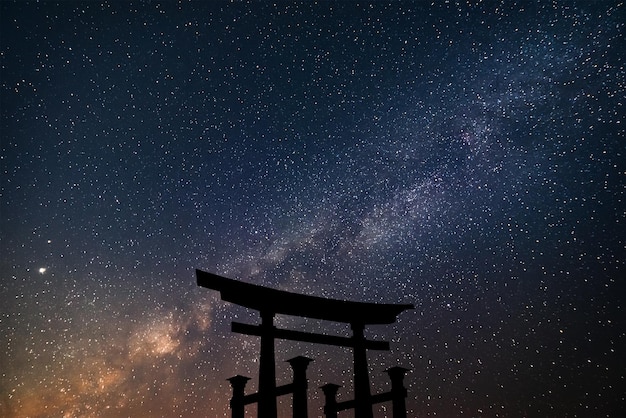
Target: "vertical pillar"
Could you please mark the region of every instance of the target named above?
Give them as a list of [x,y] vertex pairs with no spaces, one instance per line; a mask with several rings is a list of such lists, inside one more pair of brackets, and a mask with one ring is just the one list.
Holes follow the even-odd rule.
[[261,326],[261,337],[259,375],[259,385],[258,392],[259,396],[258,405],[258,418],[277,418],[276,387],[275,355],[274,348],[274,327],[273,322],[274,312],[262,311],[260,313],[262,321]]
[[400,367],[392,367],[387,370],[387,372],[390,377],[392,385],[391,390],[393,414],[393,418],[407,418],[405,399],[408,394],[403,382],[405,374],[410,370]]
[[242,375],[238,375],[228,379],[231,385],[233,392],[232,397],[230,401],[231,413],[232,418],[244,418],[245,414],[245,405],[244,400],[245,392],[245,388],[247,381],[251,379]]
[[370,387],[369,380],[369,374],[367,362],[367,354],[365,345],[364,330],[364,325],[359,323],[352,323],[351,327],[353,331],[354,349],[354,380],[355,418],[373,418]]
[[302,356],[298,356],[289,360],[288,361],[292,367],[293,375],[293,418],[307,418],[308,416],[307,394],[308,382],[306,375],[306,370],[312,359]]
[[321,388],[325,396],[325,404],[324,408],[325,418],[337,418],[337,402],[336,397],[338,389],[342,386],[330,383],[329,383],[322,386]]

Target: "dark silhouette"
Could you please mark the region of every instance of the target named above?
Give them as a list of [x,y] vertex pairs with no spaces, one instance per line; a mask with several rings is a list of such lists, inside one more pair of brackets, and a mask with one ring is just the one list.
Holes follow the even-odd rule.
[[[275,388],[275,397],[291,393],[293,397],[293,401],[292,405],[294,418],[306,418],[308,413],[307,398],[308,381],[306,375],[306,369],[308,364],[313,360],[303,356],[298,356],[289,360],[293,373],[293,382]],[[251,394],[245,395],[245,385],[250,378],[238,375],[228,379],[234,392],[230,402],[232,414],[232,418],[244,418],[245,405],[253,403],[260,403],[260,392]]]
[[[364,407],[368,409],[365,413],[372,416],[371,405],[388,401],[392,402],[393,418],[407,418],[406,411],[405,399],[407,395],[407,391],[403,383],[404,375],[410,370],[400,367],[393,367],[387,370],[391,379],[392,385],[391,391],[371,396],[369,402],[364,403]],[[336,397],[338,390],[341,386],[335,384],[329,383],[321,387],[325,396],[325,400],[324,413],[326,418],[337,418],[337,413],[344,410],[354,408],[357,416],[358,407],[359,403],[355,400],[337,402]]]
[[[220,292],[222,300],[259,311],[261,319],[261,325],[254,325],[232,322],[232,332],[261,336],[258,393],[245,395],[245,387],[248,377],[238,376],[229,379],[233,390],[231,402],[232,418],[243,418],[245,404],[258,403],[258,418],[277,418],[276,396],[293,393],[293,418],[307,418],[307,386],[306,369],[311,359],[299,357],[289,360],[293,370],[293,383],[276,387],[274,339],[281,339],[347,347],[353,349],[354,373],[354,400],[337,402],[336,397],[339,386],[331,384],[324,385],[322,389],[326,397],[325,413],[327,418],[336,417],[339,410],[354,409],[356,418],[373,418],[372,405],[381,402],[392,401],[393,418],[406,418],[405,398],[407,394],[403,384],[403,379],[407,369],[395,367],[387,371],[392,381],[391,392],[371,395],[366,353],[368,349],[389,350],[389,343],[385,341],[372,341],[364,338],[365,325],[376,324],[391,324],[402,311],[414,308],[409,304],[380,304],[329,299],[278,290],[234,280],[196,269],[197,284]],[[352,337],[336,336],[275,328],[272,320],[276,314],[281,314],[346,323],[350,324],[353,333]]]

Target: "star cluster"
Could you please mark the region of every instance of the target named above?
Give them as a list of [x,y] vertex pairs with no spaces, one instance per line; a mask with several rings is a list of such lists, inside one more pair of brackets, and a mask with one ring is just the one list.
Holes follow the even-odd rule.
[[[216,293],[195,285],[195,268],[262,285],[331,298],[416,305],[391,326],[367,328],[366,336],[392,342],[390,352],[370,352],[372,391],[389,390],[385,369],[397,365],[413,370],[406,376],[408,416],[614,416],[625,409],[624,317],[626,212],[624,6],[618,1],[554,1],[329,2],[0,2],[1,115],[0,252],[0,415],[10,417],[229,416],[230,377],[240,373],[252,378],[246,390],[256,391],[258,339],[230,332],[230,321],[259,322],[254,313],[221,301]],[[318,387],[329,382],[340,384],[339,400],[353,396],[350,354],[339,348],[280,341],[276,342],[279,385],[291,379],[285,360],[300,354],[315,359],[309,366],[310,416],[322,416],[323,397]],[[350,335],[343,327],[278,316],[278,326]],[[290,416],[288,396],[279,400],[280,415]],[[375,417],[384,417],[390,405],[379,405]]]

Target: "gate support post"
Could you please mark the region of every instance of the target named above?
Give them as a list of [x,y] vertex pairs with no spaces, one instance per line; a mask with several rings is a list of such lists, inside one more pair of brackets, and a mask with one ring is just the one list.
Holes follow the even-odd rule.
[[342,386],[335,384],[329,383],[322,386],[321,387],[325,396],[325,404],[324,408],[325,418],[337,418],[337,402],[336,397],[338,389]]
[[230,399],[231,413],[232,418],[245,418],[245,405],[244,400],[245,392],[245,388],[247,381],[251,379],[242,375],[238,375],[228,379],[231,385],[233,393],[231,400]]
[[274,348],[274,333],[275,331],[273,323],[274,313],[270,311],[260,311],[262,321],[261,326],[260,359],[259,361],[258,418],[277,418],[276,388],[275,355]]
[[364,324],[353,322],[351,326],[353,333],[354,346],[353,350],[354,364],[354,382],[355,418],[373,418],[373,413],[372,409],[368,367],[367,362],[367,355],[364,334]]
[[407,392],[403,382],[405,374],[410,370],[398,366],[387,369],[387,372],[390,377],[392,385],[391,391],[393,414],[393,418],[407,418],[405,398],[407,397]]
[[312,359],[302,356],[298,356],[289,360],[288,361],[292,368],[293,374],[293,418],[307,418],[308,416],[307,396],[308,382],[306,375],[306,370]]

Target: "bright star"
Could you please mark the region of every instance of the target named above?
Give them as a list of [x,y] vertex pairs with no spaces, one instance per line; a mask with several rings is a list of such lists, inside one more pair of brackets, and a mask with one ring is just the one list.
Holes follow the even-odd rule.
[[40,269],[38,270],[40,274],[44,274],[45,273],[47,269],[44,267],[40,267],[42,268],[38,268]]

